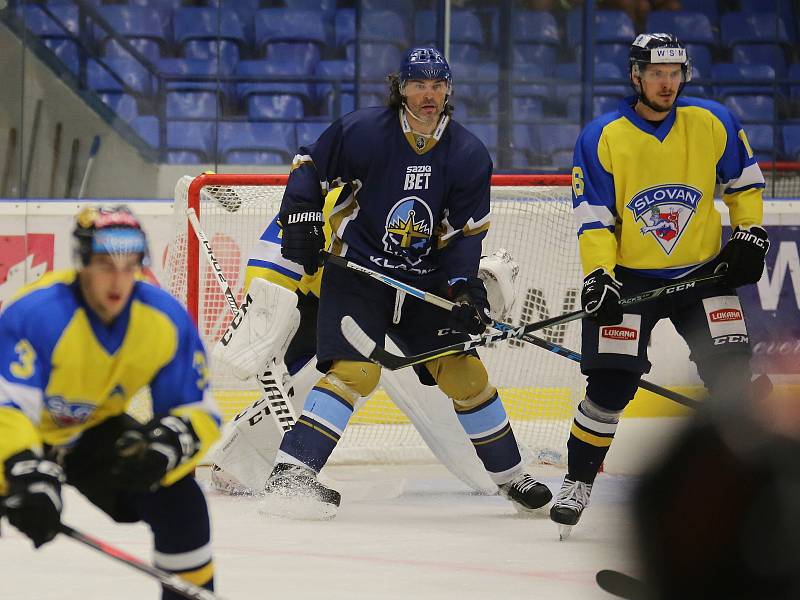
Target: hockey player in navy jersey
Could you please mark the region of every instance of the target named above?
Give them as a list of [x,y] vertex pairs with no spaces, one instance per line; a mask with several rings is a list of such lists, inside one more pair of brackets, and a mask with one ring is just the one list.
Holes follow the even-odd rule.
[[[155,565],[200,586],[213,590],[213,569],[208,512],[204,495],[191,474],[202,455],[218,437],[219,417],[207,385],[206,355],[198,333],[186,310],[169,294],[141,279],[141,267],[147,256],[147,242],[138,220],[125,206],[87,209],[79,213],[74,232],[77,270],[50,273],[22,291],[0,314],[0,502],[9,521],[39,547],[57,535],[62,507],[61,488],[66,481],[117,522],[146,522],[153,532]],[[154,417],[143,425],[125,413],[133,395],[149,385]],[[162,600],[176,600],[182,596],[164,589]]]
[[[650,369],[646,348],[653,328],[660,319],[668,317],[688,344],[701,379],[716,398],[739,398],[751,388],[750,349],[744,317],[735,288],[760,280],[769,243],[762,221],[764,180],[745,133],[735,116],[715,101],[678,97],[691,76],[691,65],[685,48],[672,33],[638,35],[630,49],[630,80],[636,94],[621,101],[618,110],[595,119],[582,132],[575,146],[573,173],[573,204],[585,277],[582,293],[582,307],[591,315],[583,321],[581,370],[587,377],[586,394],[576,411],[568,443],[568,473],[549,513],[560,526],[562,539],[578,521],[589,500],[592,484],[613,439],[622,411],[634,396],[641,375]],[[688,278],[710,275],[717,271],[727,274],[722,283],[622,310],[618,302],[622,290],[627,296]],[[715,187],[720,184],[734,234],[721,249],[721,216],[714,205]]]
[[[313,273],[321,266],[324,242],[322,209],[324,196],[331,187],[345,186],[331,212],[332,239],[329,251],[422,288],[445,294],[460,305],[451,314],[347,270],[331,266],[323,271],[317,332],[317,366],[324,375],[308,395],[296,426],[284,436],[266,490],[267,505],[290,504],[310,506],[321,518],[333,518],[341,495],[316,480],[348,423],[357,399],[369,394],[378,383],[381,367],[368,361],[347,343],[340,330],[341,318],[350,314],[373,340],[389,335],[404,352],[417,353],[467,338],[467,334],[481,333],[489,321],[486,289],[477,275],[482,243],[490,222],[489,200],[492,165],[488,152],[479,140],[451,118],[452,79],[449,66],[437,49],[416,47],[405,54],[398,73],[389,76],[389,106],[357,110],[334,122],[313,145],[299,148],[280,208],[283,256]],[[417,371],[422,383],[437,384],[450,399],[483,465],[500,490],[519,510],[528,511],[545,506],[552,496],[546,486],[524,472],[517,444],[501,401],[476,353],[466,353],[430,361]]]

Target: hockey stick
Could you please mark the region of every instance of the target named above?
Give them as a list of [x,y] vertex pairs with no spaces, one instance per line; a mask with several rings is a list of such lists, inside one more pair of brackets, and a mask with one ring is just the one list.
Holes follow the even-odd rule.
[[647,586],[640,580],[615,570],[604,569],[596,573],[596,581],[599,587],[608,593],[623,599],[632,600],[644,600],[649,597]]
[[[266,400],[270,413],[277,427],[284,433],[290,430],[296,421],[297,417],[291,404],[286,401],[276,378],[269,368],[266,368],[261,376],[256,378],[262,386],[263,394],[262,399]],[[231,313],[235,316],[240,311],[234,294],[213,252],[210,242],[205,234],[193,209],[189,208],[186,212],[187,217],[196,235],[200,241],[206,257],[226,299]],[[248,293],[243,303],[249,305],[252,300]]]
[[127,553],[96,538],[80,532],[62,522],[59,529],[61,533],[118,561],[125,563],[159,581],[162,586],[186,598],[196,600],[223,600],[222,597],[209,590],[201,588],[182,578],[178,574],[171,573],[150,565]]
[[[356,271],[379,281],[389,286],[407,293],[419,299],[449,311],[453,309],[455,303],[436,295],[411,286],[391,277],[358,264],[342,257],[325,253],[327,261],[338,266]],[[640,380],[639,387],[691,408],[698,408],[699,402],[689,397],[644,380]],[[565,347],[530,334],[525,334],[521,339],[536,346],[565,357],[575,362],[581,362],[580,354]],[[495,321],[490,325],[497,329],[502,330],[513,328],[511,324]]]
[[[394,370],[422,363],[445,356],[465,352],[474,348],[507,339],[520,339],[534,331],[580,319],[588,315],[584,310],[578,310],[558,316],[516,327],[510,327],[501,331],[484,334],[464,342],[460,342],[411,356],[402,356],[393,354],[387,351],[370,338],[348,314],[342,319],[341,328],[343,335],[352,346],[367,358],[389,369]],[[724,278],[724,273],[686,281],[643,292],[633,296],[620,299],[620,305],[628,306],[654,299],[663,295],[683,292],[700,286],[718,282]]]

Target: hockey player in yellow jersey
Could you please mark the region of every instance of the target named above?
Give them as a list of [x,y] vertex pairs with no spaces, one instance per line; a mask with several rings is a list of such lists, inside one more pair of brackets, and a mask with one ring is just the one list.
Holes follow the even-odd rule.
[[[196,329],[187,312],[172,296],[141,279],[141,268],[147,257],[147,242],[138,220],[125,206],[87,209],[79,213],[74,232],[77,270],[49,273],[20,293],[0,314],[0,500],[10,523],[31,538],[37,548],[57,535],[60,522],[62,484],[69,483],[117,522],[146,522],[153,532],[155,564],[199,586],[214,589],[208,511],[203,493],[190,474],[200,458],[218,437],[219,418],[206,381],[206,355]],[[125,413],[133,395],[149,385],[154,417],[143,425]],[[164,589],[162,600],[178,600],[177,593]]]
[[[573,171],[573,205],[585,278],[581,304],[590,317],[583,320],[581,368],[587,379],[586,395],[577,408],[568,443],[568,473],[550,511],[551,517],[560,527],[562,540],[578,521],[589,500],[593,482],[612,441],[623,409],[633,397],[641,375],[650,370],[646,349],[653,328],[660,319],[669,318],[690,347],[692,358],[705,385],[717,398],[738,397],[751,386],[750,349],[743,313],[734,288],[760,280],[769,243],[766,231],[761,227],[764,180],[744,131],[735,116],[715,101],[679,97],[691,74],[691,64],[685,48],[672,33],[639,34],[630,47],[630,80],[636,94],[621,101],[617,110],[597,118],[586,126],[576,142]],[[725,272],[724,282],[673,298],[660,299],[623,310],[618,303],[621,292],[629,296],[685,278],[708,275]],[[729,211],[734,234],[723,247],[721,243],[721,216],[713,204],[717,184]]]

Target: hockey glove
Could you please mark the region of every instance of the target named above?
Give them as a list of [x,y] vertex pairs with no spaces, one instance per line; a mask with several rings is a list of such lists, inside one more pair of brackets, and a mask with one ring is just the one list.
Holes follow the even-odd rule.
[[596,320],[599,325],[614,325],[622,322],[623,312],[619,303],[621,284],[609,274],[600,267],[585,277],[581,297],[582,308],[588,315]]
[[309,208],[281,214],[280,219],[283,231],[282,236],[281,253],[284,258],[303,266],[306,275],[313,275],[324,261],[321,252],[324,248],[325,240],[323,228],[324,222],[321,210],[314,208]]
[[719,254],[720,267],[725,262],[727,266],[725,284],[734,287],[757,283],[761,278],[765,265],[765,257],[769,249],[770,244],[767,233],[762,227],[753,225],[747,229],[736,227],[731,238]]
[[131,491],[154,491],[167,473],[195,455],[199,448],[198,439],[189,421],[174,415],[160,418],[155,418],[140,428],[127,431],[120,436],[116,443],[116,457],[110,472],[114,485],[120,489]]
[[482,280],[476,277],[470,277],[465,279],[459,279],[450,285],[447,290],[447,297],[457,305],[450,312],[448,325],[451,329],[477,335],[483,333],[487,325],[491,324],[493,321],[489,314],[489,305],[486,289]]
[[20,453],[8,459],[5,466],[5,475],[8,486],[8,496],[5,500],[5,506],[9,522],[32,540],[36,549],[53,539],[59,531],[61,513],[62,509],[61,486],[65,479],[61,467],[55,463],[38,458],[34,453],[28,450]]

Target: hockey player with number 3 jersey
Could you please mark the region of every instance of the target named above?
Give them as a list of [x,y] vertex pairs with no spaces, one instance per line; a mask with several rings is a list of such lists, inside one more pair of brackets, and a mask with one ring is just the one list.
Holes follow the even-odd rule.
[[[303,266],[306,273],[313,274],[321,264],[324,243],[322,206],[325,193],[332,187],[345,186],[331,214],[332,252],[423,289],[446,294],[460,305],[447,316],[440,310],[346,269],[331,267],[324,269],[321,286],[317,340],[317,366],[324,375],[307,396],[302,413],[293,429],[284,436],[274,469],[266,486],[266,502],[318,503],[323,517],[333,517],[341,497],[316,479],[350,419],[356,400],[369,394],[378,383],[381,367],[368,361],[346,342],[339,328],[343,317],[350,314],[373,339],[392,338],[402,351],[416,353],[466,339],[469,333],[480,333],[489,321],[486,288],[477,276],[483,238],[489,226],[489,196],[492,165],[487,150],[479,140],[451,118],[447,100],[453,90],[449,66],[442,55],[434,48],[414,48],[405,54],[398,74],[391,77],[389,107],[356,110],[336,121],[310,147],[302,147],[295,158],[280,210],[283,257]],[[450,399],[485,468],[503,494],[524,511],[545,506],[552,496],[547,488],[524,472],[518,447],[502,403],[477,354],[469,353],[432,360],[417,371],[422,383],[437,384]]]
[[[76,270],[49,273],[21,292],[0,314],[0,501],[11,524],[30,537],[37,548],[50,540],[59,532],[62,483],[70,484],[117,522],[147,522],[153,534],[155,565],[202,587],[213,590],[213,569],[208,512],[203,493],[192,475],[194,467],[219,435],[219,417],[207,384],[206,354],[198,333],[186,310],[168,293],[142,280],[141,267],[147,256],[147,242],[138,220],[125,206],[85,209],[78,215],[74,232]],[[142,424],[125,412],[135,393],[149,385],[154,417]],[[164,588],[162,600],[177,600],[183,596]]]
[[[744,317],[735,288],[760,280],[769,243],[766,231],[761,227],[764,180],[745,133],[735,116],[715,101],[678,97],[691,76],[691,65],[685,48],[673,34],[656,33],[637,36],[630,49],[630,81],[637,95],[621,100],[618,110],[595,119],[582,132],[574,148],[573,202],[584,274],[582,307],[590,316],[582,321],[582,371],[587,377],[586,394],[576,411],[568,443],[568,472],[549,514],[560,527],[562,538],[567,536],[589,502],[592,484],[613,439],[623,409],[634,396],[641,375],[650,369],[646,351],[653,327],[661,318],[669,318],[691,349],[690,356],[707,388],[718,398],[739,398],[751,388],[750,349]],[[628,296],[684,279],[716,274],[725,273],[722,282],[676,296],[667,296],[623,310],[618,302],[621,292]],[[714,204],[715,187],[720,184],[734,234],[721,250],[721,217]]]

